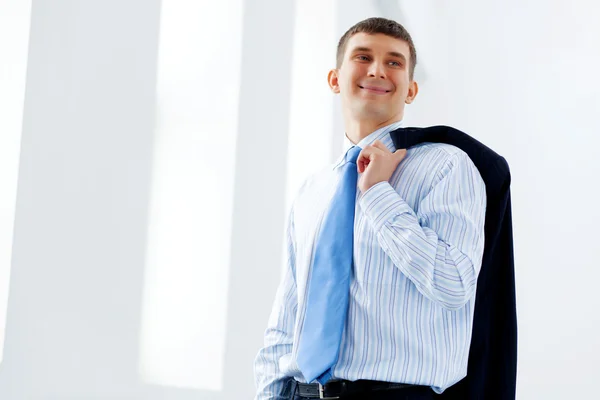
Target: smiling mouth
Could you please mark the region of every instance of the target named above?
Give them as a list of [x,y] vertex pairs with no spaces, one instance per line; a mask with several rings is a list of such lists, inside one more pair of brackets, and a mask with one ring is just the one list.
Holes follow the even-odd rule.
[[381,88],[377,88],[369,87],[365,88],[365,87],[359,85],[360,88],[374,93],[383,94],[388,93],[391,91]]

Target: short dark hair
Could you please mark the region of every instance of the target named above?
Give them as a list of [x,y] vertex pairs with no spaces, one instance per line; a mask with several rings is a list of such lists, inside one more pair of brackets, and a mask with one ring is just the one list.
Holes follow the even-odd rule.
[[372,17],[359,22],[346,31],[340,39],[337,47],[336,64],[336,68],[340,68],[342,64],[347,44],[350,38],[356,33],[377,34],[382,34],[405,41],[409,45],[410,53],[409,78],[413,81],[414,72],[417,62],[417,53],[412,39],[408,31],[400,24],[395,21],[379,17]]

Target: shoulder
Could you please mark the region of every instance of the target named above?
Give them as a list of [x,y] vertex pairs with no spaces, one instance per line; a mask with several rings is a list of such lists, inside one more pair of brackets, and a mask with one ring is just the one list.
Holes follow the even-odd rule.
[[419,147],[424,154],[429,157],[433,156],[438,157],[442,162],[442,167],[446,169],[450,169],[458,164],[468,165],[469,167],[476,168],[475,165],[466,152],[458,147],[447,143],[440,143],[426,142],[414,147]]
[[448,175],[452,175],[456,179],[464,180],[468,178],[469,183],[477,187],[486,187],[480,172],[467,153],[458,147],[450,144],[442,143],[424,142],[420,147],[424,157],[436,158],[438,160],[433,175],[431,189],[444,178]]
[[459,156],[462,157],[466,156],[468,157],[467,153],[458,147],[450,144],[445,143],[429,142],[425,142],[413,147],[418,148],[427,153],[436,153],[445,156],[447,159]]
[[464,167],[476,169],[476,167],[466,152],[459,148],[451,144],[434,142],[424,142],[408,149],[408,156],[413,159],[417,160],[417,163],[422,164],[418,159],[423,159],[428,167],[432,172],[442,176],[446,174],[455,167]]

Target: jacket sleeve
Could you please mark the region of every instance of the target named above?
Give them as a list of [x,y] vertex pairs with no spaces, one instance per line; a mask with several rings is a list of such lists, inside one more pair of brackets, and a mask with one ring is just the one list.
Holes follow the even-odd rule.
[[397,268],[412,281],[418,290],[430,300],[449,310],[459,309],[475,296],[477,279],[483,257],[486,198],[485,184],[478,170],[465,152],[453,154],[436,175],[429,193],[420,201],[417,214],[387,181],[379,182],[360,195],[359,203],[377,237],[378,243]]
[[255,359],[254,366],[255,383],[257,391],[255,400],[280,400],[287,399],[284,395],[284,391],[289,378],[284,375],[279,366],[280,359],[284,356],[289,355],[292,351],[295,321],[297,309],[297,290],[295,278],[295,247],[293,213],[293,206],[289,213],[286,229],[286,257],[287,261],[283,275],[277,290],[275,299],[264,337],[264,345],[259,351]]

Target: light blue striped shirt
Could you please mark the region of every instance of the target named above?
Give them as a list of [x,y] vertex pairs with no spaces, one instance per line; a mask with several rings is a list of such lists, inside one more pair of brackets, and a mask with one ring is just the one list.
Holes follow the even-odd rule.
[[[357,188],[354,235],[354,260],[350,286],[350,304],[341,344],[339,358],[333,369],[333,379],[357,380],[362,379],[428,385],[439,393],[466,376],[477,281],[483,255],[486,200],[485,184],[478,170],[465,152],[450,144],[426,142],[411,147],[389,181],[378,183],[363,193]],[[264,345],[256,357],[254,367],[258,400],[283,398],[282,393],[289,376],[305,383],[296,363],[297,342],[306,314],[307,279],[312,261],[314,245],[324,216],[339,181],[345,154],[353,143],[345,139],[346,149],[337,161],[307,178],[293,201],[286,226],[288,262],[279,287],[265,334]],[[392,152],[396,150],[388,132],[402,126],[401,121],[373,132],[358,143],[362,149],[379,138]]]

